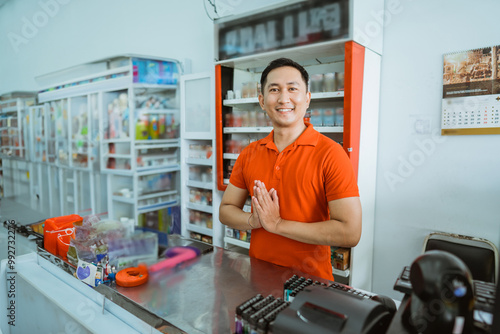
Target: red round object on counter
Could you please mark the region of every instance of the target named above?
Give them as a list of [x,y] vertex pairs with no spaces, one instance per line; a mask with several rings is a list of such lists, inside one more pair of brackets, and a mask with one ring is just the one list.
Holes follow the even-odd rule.
[[139,264],[138,267],[132,267],[121,270],[116,274],[116,281],[117,285],[124,287],[132,287],[140,285],[146,283],[148,280],[148,272],[146,264]]

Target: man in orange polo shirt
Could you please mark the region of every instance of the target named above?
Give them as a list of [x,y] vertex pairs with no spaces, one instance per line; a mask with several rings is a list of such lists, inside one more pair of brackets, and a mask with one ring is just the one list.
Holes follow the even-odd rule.
[[[223,196],[219,211],[220,221],[232,228],[243,230],[252,229],[252,234],[249,254],[254,257],[333,281],[330,246],[353,247],[359,242],[361,231],[361,207],[356,180],[352,166],[345,152],[339,144],[316,131],[311,124],[303,121],[312,96],[308,89],[309,74],[302,66],[289,59],[281,58],[272,61],[262,73],[259,100],[261,108],[266,111],[273,124],[273,131],[266,137],[247,146],[239,156],[233,168],[229,184]],[[252,198],[252,213],[246,213],[242,209],[249,194]]]

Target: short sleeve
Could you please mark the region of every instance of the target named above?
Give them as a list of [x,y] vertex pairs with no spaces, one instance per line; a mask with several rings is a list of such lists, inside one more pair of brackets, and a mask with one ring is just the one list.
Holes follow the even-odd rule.
[[325,190],[327,201],[350,197],[359,197],[359,192],[356,178],[353,167],[349,158],[341,146],[335,143],[332,147],[326,157],[324,164]]

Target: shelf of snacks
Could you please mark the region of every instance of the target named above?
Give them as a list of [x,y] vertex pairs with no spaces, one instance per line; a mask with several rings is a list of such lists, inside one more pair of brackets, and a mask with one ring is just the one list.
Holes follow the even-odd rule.
[[36,101],[34,93],[16,92],[12,92],[0,96],[0,156],[3,158],[14,158],[18,159],[29,160],[30,153],[29,122],[29,108],[35,105]]
[[[98,196],[105,204],[104,212],[112,219],[127,218],[137,222],[144,214],[148,214],[149,225],[156,226],[151,217],[160,217],[163,211],[179,205],[180,195],[180,141],[179,78],[182,72],[182,65],[176,60],[165,58],[156,58],[134,55],[122,55],[84,64],[57,74],[44,75],[38,80],[50,82],[38,95],[45,108],[44,115],[39,111],[39,118],[44,118],[44,128],[37,131],[54,140],[47,139],[39,159],[62,168],[82,168],[100,176],[100,182],[93,187],[93,192],[104,191]],[[54,85],[53,78],[58,75],[66,80]],[[66,180],[59,178],[64,184]]]

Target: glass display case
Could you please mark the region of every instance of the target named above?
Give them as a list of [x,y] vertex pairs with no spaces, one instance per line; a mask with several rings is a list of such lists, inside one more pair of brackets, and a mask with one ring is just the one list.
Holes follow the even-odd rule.
[[128,218],[138,223],[140,214],[159,211],[178,205],[180,196],[178,188],[180,175],[178,85],[179,76],[182,71],[179,63],[171,59],[150,59],[143,57],[125,55],[100,60],[80,66],[78,73],[89,73],[83,77],[74,77],[68,81],[51,85],[39,93],[39,99],[45,110],[32,111],[38,115],[35,137],[45,137],[46,145],[40,144],[35,154],[36,158],[60,169],[53,176],[61,186],[58,190],[59,209],[69,207],[75,213],[104,213],[113,219]]

